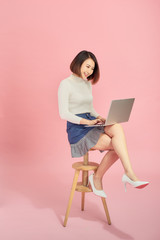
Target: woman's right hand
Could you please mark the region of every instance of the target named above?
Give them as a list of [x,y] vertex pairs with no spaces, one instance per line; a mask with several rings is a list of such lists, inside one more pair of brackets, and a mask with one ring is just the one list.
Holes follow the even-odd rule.
[[93,120],[89,120],[87,125],[91,126],[97,124],[103,124],[103,122],[99,119],[95,119]]
[[101,119],[98,119],[90,120],[82,118],[80,122],[80,124],[89,125],[90,126],[94,125],[98,123],[100,124],[104,124],[103,123]]

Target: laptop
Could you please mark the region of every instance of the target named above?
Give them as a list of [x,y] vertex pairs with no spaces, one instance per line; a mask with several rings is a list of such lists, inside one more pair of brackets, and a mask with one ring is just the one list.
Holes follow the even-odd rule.
[[126,99],[112,100],[108,114],[107,118],[104,124],[100,124],[90,125],[92,126],[87,125],[84,127],[95,127],[111,125],[116,123],[127,122],[129,119],[133,105],[135,98],[128,98],[130,99]]

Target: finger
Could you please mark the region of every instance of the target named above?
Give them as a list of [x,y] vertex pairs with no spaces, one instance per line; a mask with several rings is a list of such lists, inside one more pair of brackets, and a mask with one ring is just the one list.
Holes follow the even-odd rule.
[[97,122],[101,122],[102,120],[101,119],[97,119]]

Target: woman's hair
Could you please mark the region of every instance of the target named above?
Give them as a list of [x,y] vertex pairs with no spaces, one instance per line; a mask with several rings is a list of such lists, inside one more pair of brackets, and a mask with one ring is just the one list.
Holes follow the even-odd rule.
[[92,80],[92,84],[94,84],[98,82],[100,76],[100,72],[98,62],[94,54],[91,52],[84,50],[80,52],[79,52],[73,60],[70,65],[70,70],[74,73],[81,77],[81,66],[85,60],[88,60],[86,59],[90,58],[94,61],[95,65],[94,71],[93,72],[91,76],[87,77],[88,80]]

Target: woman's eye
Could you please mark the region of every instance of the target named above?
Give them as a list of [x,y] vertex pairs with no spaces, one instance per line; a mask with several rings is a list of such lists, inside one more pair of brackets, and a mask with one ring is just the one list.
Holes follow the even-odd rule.
[[[85,66],[88,68],[90,68],[90,66]],[[90,69],[93,71],[94,71],[94,69]]]

